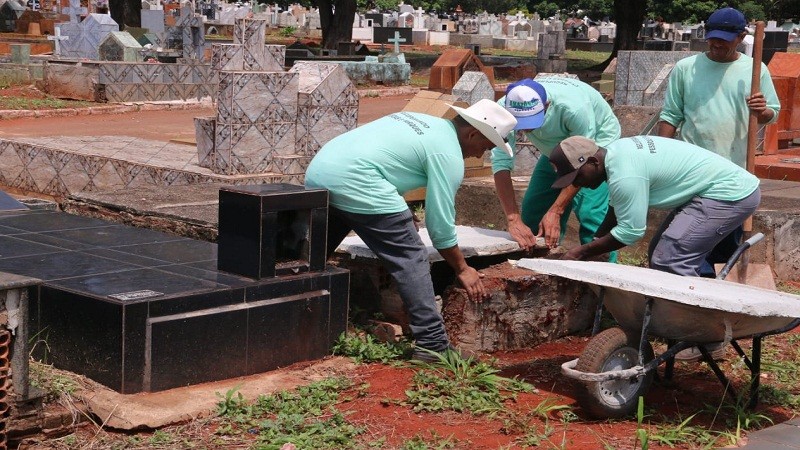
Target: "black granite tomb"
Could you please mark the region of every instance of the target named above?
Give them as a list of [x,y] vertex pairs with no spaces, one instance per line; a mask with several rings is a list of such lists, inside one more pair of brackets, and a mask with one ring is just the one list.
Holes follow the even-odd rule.
[[404,41],[401,41],[401,45],[410,45],[412,42],[412,28],[386,27],[373,28],[373,43],[380,44],[393,44],[388,40],[390,39],[394,40],[396,32],[399,33],[399,37]]
[[[257,280],[217,270],[217,254],[229,252],[216,244],[54,211],[0,211],[0,271],[42,279],[31,298],[30,335],[35,337],[34,356],[63,369],[85,375],[121,393],[152,391],[258,373],[328,355],[336,338],[346,329],[349,281],[348,271],[324,266],[324,232],[326,225],[326,191],[312,191],[304,197],[302,188],[291,186],[283,199],[277,192],[283,188],[265,188],[268,193],[257,205],[278,206],[273,219],[286,226],[263,230],[253,242],[241,240],[240,257],[259,242],[281,245],[291,241],[280,237],[298,223],[309,224],[308,242],[266,251],[286,274]],[[243,219],[256,217],[251,193],[240,203],[228,203],[219,222],[253,230],[253,224]],[[261,273],[270,272],[262,264],[270,259],[259,259]],[[307,217],[310,221],[298,221],[297,217]],[[320,245],[317,231],[323,233]]]

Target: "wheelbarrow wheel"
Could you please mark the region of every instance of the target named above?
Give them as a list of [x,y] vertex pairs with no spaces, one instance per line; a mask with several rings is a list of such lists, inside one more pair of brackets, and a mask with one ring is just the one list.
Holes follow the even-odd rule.
[[[596,418],[620,418],[631,414],[637,409],[638,397],[646,393],[655,374],[651,371],[641,377],[630,379],[590,382],[582,382],[578,389],[578,402],[588,414]],[[628,369],[638,365],[639,337],[627,333],[620,328],[610,328],[592,338],[580,356],[575,369],[587,373],[598,373]],[[645,346],[644,362],[648,362],[654,358],[652,347],[648,341]]]

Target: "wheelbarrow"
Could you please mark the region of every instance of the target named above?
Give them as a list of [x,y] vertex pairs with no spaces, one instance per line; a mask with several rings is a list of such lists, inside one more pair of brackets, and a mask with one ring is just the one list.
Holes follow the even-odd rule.
[[[763,337],[789,331],[800,324],[800,296],[729,282],[722,280],[741,253],[760,237],[755,236],[742,245],[723,268],[717,279],[681,276],[645,268],[598,262],[528,259],[520,259],[516,266],[542,273],[588,283],[599,297],[593,335],[580,357],[562,364],[562,373],[581,382],[577,396],[579,403],[588,414],[597,418],[619,418],[633,413],[638,405],[638,398],[648,390],[659,365],[666,362],[664,378],[672,378],[675,354],[687,348],[698,347],[703,358],[726,388],[726,392],[731,391],[729,382],[706,348],[708,344],[723,342],[731,344],[751,372],[749,407],[757,405],[761,359],[761,346]],[[598,333],[600,314],[604,306],[620,325]],[[668,349],[655,357],[650,341],[651,336],[667,340]],[[743,339],[752,339],[752,349],[749,357],[738,342]]]

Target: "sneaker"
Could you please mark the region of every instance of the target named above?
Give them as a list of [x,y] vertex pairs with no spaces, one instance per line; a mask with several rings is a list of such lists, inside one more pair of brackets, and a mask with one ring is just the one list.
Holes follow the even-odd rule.
[[441,362],[441,358],[446,357],[444,352],[450,352],[455,353],[456,356],[461,359],[476,362],[480,361],[479,360],[476,353],[470,351],[457,349],[453,345],[449,345],[445,350],[438,352],[433,351],[420,347],[416,347],[411,357],[411,361],[417,361],[429,364]]
[[[688,362],[694,362],[702,360],[702,354],[698,347],[691,347],[678,352],[675,356],[675,361]],[[720,360],[724,358],[726,354],[726,350],[724,342],[719,342],[705,345],[713,360]]]

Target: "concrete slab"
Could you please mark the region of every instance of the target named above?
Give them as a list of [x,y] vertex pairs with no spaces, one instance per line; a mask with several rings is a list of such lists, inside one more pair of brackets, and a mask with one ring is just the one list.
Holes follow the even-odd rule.
[[686,277],[641,267],[627,266],[603,262],[532,259],[522,259],[517,262],[517,267],[527,268],[536,272],[558,276],[595,285],[616,288],[654,298],[663,299],[703,308],[758,317],[781,317],[800,318],[800,296],[719,280],[695,277]]
[[[491,256],[512,253],[520,250],[519,245],[510,238],[510,234],[504,231],[484,229],[466,226],[457,226],[458,244],[465,257],[480,256]],[[343,240],[337,251],[350,254],[354,258],[359,257],[377,259],[375,255],[358,236],[349,236]],[[430,262],[443,261],[442,257],[432,244],[426,228],[420,228],[419,234],[429,254]],[[537,248],[546,248],[543,238],[538,238],[537,243]]]
[[218,394],[224,395],[227,391],[235,389],[249,400],[282,390],[290,390],[302,385],[333,376],[346,376],[353,373],[355,365],[349,358],[334,357],[311,363],[301,363],[286,369],[255,375],[173,389],[154,393],[121,394],[86,379],[86,387],[75,394],[88,405],[89,410],[97,416],[105,426],[120,430],[154,429],[211,415],[220,399]]
[[749,450],[756,449],[769,449],[773,450],[790,449],[800,449],[800,428],[787,423],[779,424],[751,433],[748,438],[748,444],[743,447]]

